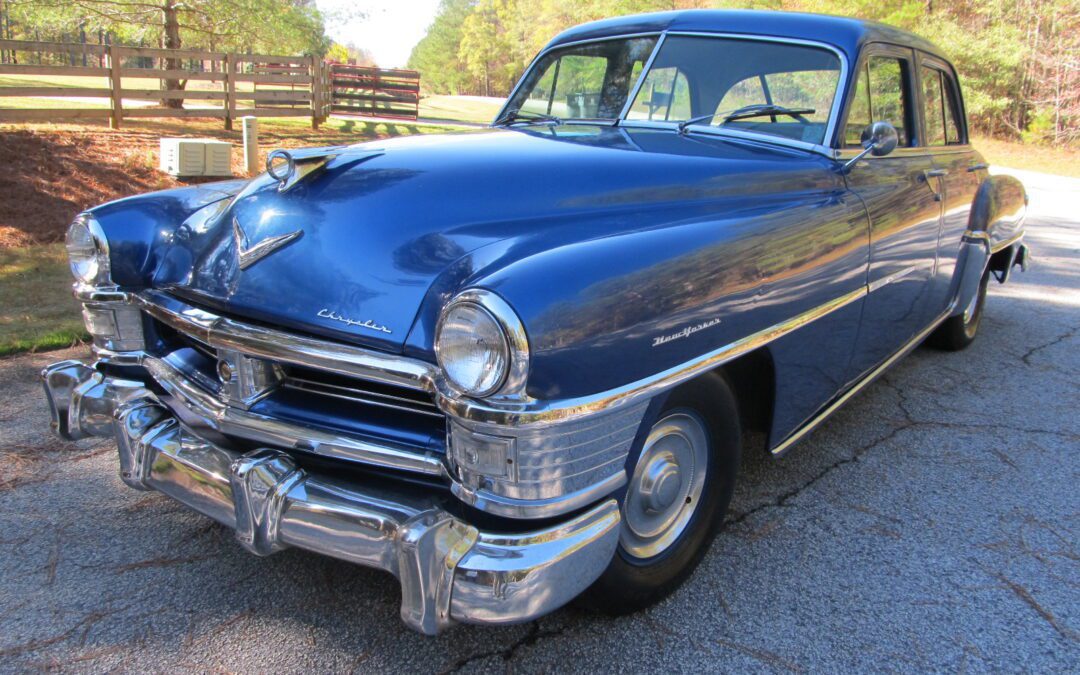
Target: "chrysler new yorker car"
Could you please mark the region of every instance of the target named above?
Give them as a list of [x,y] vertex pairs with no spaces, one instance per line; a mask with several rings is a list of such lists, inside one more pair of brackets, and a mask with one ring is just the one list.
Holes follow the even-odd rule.
[[66,245],[96,360],[58,362],[42,372],[55,430],[64,437],[115,436],[122,480],[134,489],[159,491],[234,530],[240,546],[260,556],[293,546],[387,571],[400,581],[404,623],[430,634],[459,622],[490,624],[530,620],[579,597],[602,612],[627,613],[672,592],[695,567],[724,518],[736,479],[744,431],[763,431],[768,452],[780,457],[899,358],[924,341],[955,351],[976,338],[991,277],[1003,283],[1029,256],[1022,239],[1027,196],[1018,180],[990,173],[970,141],[960,83],[943,50],[909,33],[861,20],[770,12],[684,11],[618,18],[577,26],[555,37],[530,64],[490,128],[271,154],[265,173],[249,181],[207,184],[122,199],[81,213],[70,227]]

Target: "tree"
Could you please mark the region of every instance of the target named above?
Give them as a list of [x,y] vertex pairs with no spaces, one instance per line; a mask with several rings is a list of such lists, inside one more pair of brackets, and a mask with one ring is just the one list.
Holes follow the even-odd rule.
[[[325,35],[322,15],[308,0],[7,0],[19,26],[55,31],[65,26],[78,25],[89,31],[106,30],[120,41],[142,44],[149,40],[164,49],[197,48],[243,51],[253,50],[323,55],[331,44]],[[163,88],[168,91],[184,89],[187,81],[173,78],[163,78]],[[168,56],[161,61],[163,70],[181,69],[181,60]],[[171,107],[182,107],[182,100],[165,98],[162,104]]]
[[476,0],[442,0],[434,18],[425,35],[413,49],[408,62],[408,67],[422,72],[424,89],[434,93],[447,94],[475,93],[475,80],[468,72],[459,55],[462,25],[474,6]]

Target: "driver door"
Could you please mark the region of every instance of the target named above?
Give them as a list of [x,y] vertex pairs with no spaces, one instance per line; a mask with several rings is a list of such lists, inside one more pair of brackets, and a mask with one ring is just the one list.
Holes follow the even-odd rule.
[[863,202],[869,221],[869,260],[866,283],[868,292],[850,368],[857,377],[882,362],[908,342],[930,320],[928,296],[931,288],[942,208],[934,187],[934,163],[917,135],[914,88],[914,53],[909,49],[880,45],[869,48],[859,66],[856,88],[845,128],[842,161],[859,152],[862,131],[873,121],[887,121],[897,128],[899,139],[897,149],[887,156],[862,158],[846,175],[848,188]]

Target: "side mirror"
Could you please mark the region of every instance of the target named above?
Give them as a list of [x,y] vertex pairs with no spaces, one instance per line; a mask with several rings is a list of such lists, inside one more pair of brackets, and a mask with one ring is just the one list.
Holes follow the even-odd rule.
[[886,121],[879,121],[866,126],[861,135],[861,139],[863,150],[857,155],[842,166],[845,173],[867,154],[875,156],[884,156],[889,154],[898,146],[898,133],[894,126]]

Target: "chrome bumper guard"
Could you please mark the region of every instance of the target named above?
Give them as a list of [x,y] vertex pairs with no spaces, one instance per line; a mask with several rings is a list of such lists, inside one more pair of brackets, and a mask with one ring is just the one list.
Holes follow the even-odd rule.
[[114,436],[118,445],[122,480],[134,489],[157,490],[235,530],[241,546],[260,556],[292,546],[390,572],[398,578],[402,589],[402,618],[411,628],[432,635],[459,621],[471,623],[511,623],[529,620],[558,608],[589,586],[609,564],[619,539],[620,515],[616,500],[608,500],[554,527],[522,533],[484,532],[443,510],[433,499],[308,473],[283,452],[267,447],[243,453],[204,440],[180,423],[165,404],[139,382],[108,377],[79,361],[65,361],[48,366],[42,373],[55,431],[64,437]]

